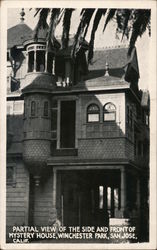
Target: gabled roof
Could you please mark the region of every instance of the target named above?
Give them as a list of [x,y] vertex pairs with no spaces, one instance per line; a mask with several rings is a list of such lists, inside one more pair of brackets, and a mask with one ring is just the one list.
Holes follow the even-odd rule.
[[[99,49],[94,52],[94,56],[91,65],[90,63],[88,68],[89,70],[88,74],[85,79],[92,79],[100,77],[104,75],[105,73],[105,65],[107,61],[109,68],[109,75],[112,76],[121,78],[122,77],[127,76],[125,75],[129,72],[126,71],[131,69],[129,68],[133,68],[136,72],[138,77],[139,77],[139,73],[136,49],[134,48],[130,56],[128,54],[128,47],[123,47],[119,46],[119,47],[106,48]],[[128,68],[129,64],[132,67]]]
[[20,46],[24,44],[22,43],[26,40],[31,38],[32,36],[32,29],[24,23],[22,22],[20,23],[19,24],[8,29],[7,34],[7,48],[9,49],[15,46]]
[[93,56],[92,64],[89,65],[89,70],[91,70],[104,69],[106,61],[108,64],[110,69],[122,68],[123,67],[127,64],[130,58],[129,58],[127,54],[128,50],[128,48],[126,47],[113,47],[111,48],[103,48],[94,52],[94,58]]
[[74,91],[75,90],[77,89],[84,90],[98,90],[113,89],[117,89],[129,88],[130,84],[127,82],[122,78],[110,76],[102,76],[97,78],[84,81],[81,82],[73,86]]

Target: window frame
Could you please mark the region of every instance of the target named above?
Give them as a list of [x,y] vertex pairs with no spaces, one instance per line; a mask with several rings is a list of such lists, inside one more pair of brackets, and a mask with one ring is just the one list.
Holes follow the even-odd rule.
[[[116,122],[116,108],[115,104],[111,103],[113,102],[110,102],[106,103],[103,107],[103,122]],[[111,120],[105,120],[105,114],[114,114],[114,121],[113,119]],[[113,106],[114,107],[113,111],[112,109],[105,109],[106,106],[109,105],[109,104]]]
[[133,108],[128,105],[127,104],[126,115],[126,122],[128,126],[132,131],[133,129],[133,124],[134,126],[133,119]]
[[[16,185],[16,164],[14,163],[8,163],[7,165],[6,178],[6,182],[7,186],[10,186],[15,187]],[[14,169],[12,170],[13,172],[12,180],[8,180],[8,169],[10,168]]]
[[[86,117],[87,123],[91,124],[92,123],[99,123],[100,121],[100,109],[99,105],[95,103],[92,103],[88,105],[86,111]],[[92,114],[98,115],[98,121],[89,121],[89,115]],[[90,107],[91,107],[94,106],[98,108],[97,110],[93,110],[93,111],[88,109],[90,109]]]
[[[49,102],[48,101],[44,101],[43,104],[43,117],[48,117],[49,115]],[[47,106],[44,105],[47,104]]]
[[[31,117],[36,117],[36,102],[35,101],[31,101],[31,109],[30,110],[31,112],[30,112],[30,115]],[[32,107],[32,105],[34,104],[34,107]],[[33,110],[33,109],[35,109]],[[34,112],[33,112],[34,111]]]

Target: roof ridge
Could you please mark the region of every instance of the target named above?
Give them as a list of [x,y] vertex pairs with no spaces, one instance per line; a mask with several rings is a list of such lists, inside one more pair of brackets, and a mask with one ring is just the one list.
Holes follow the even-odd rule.
[[33,31],[31,27],[24,22],[20,22],[15,25],[7,29],[8,32],[9,30],[14,28],[20,25],[24,25],[28,27],[29,29]]
[[124,44],[126,45],[117,45],[113,46],[115,45],[111,46],[99,47],[95,48],[95,51],[108,50],[118,49],[127,48],[129,47],[129,44]]

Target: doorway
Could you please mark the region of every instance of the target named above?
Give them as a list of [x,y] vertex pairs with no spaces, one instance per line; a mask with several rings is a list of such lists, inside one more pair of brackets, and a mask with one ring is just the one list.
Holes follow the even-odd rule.
[[76,102],[74,101],[61,101],[61,111],[60,128],[60,148],[75,148],[75,120],[76,106]]
[[83,170],[78,170],[76,171],[62,171],[61,178],[61,201],[62,199],[61,207],[62,221],[63,225],[70,226],[104,226],[108,226],[109,218],[115,216],[115,209],[120,209],[120,174],[113,171],[97,170]]

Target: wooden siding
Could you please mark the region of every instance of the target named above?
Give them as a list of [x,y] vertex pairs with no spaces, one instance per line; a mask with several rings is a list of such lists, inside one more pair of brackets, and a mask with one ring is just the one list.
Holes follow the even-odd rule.
[[[27,225],[28,223],[28,216],[29,196],[29,175],[27,170],[22,162],[23,161],[17,160],[15,165],[14,161],[13,164],[15,167],[15,183],[14,185],[10,184],[7,185],[6,202],[6,214],[7,226],[22,225]],[[13,163],[9,162],[9,166]]]

